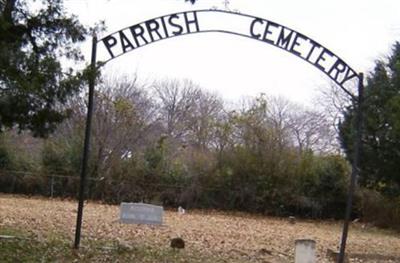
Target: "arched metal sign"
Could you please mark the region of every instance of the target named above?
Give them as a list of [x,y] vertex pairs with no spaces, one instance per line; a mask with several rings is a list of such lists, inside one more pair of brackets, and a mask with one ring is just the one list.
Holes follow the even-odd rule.
[[[225,33],[260,41],[288,52],[311,64],[330,78],[346,93],[350,96],[357,107],[357,117],[354,156],[352,167],[352,173],[343,232],[339,261],[343,262],[346,243],[348,226],[351,212],[352,197],[358,172],[359,151],[362,118],[361,114],[362,94],[363,86],[362,81],[363,77],[354,70],[337,55],[314,40],[299,32],[283,25],[266,19],[230,11],[212,9],[210,10],[198,10],[175,13],[157,17],[125,28],[106,36],[99,40],[94,36],[92,46],[91,71],[96,72],[96,61],[107,63],[113,59],[144,46],[170,38],[192,34],[205,33]],[[96,73],[92,75],[89,81],[89,97],[87,117],[79,194],[78,212],[74,247],[79,248],[81,230],[87,165],[89,153],[90,135],[93,106],[93,97]],[[358,83],[358,96],[349,91]]]
[[341,87],[345,89],[346,94],[350,87],[355,85],[351,80],[356,80],[359,74],[354,70],[337,55],[314,40],[297,31],[285,26],[269,20],[249,15],[221,10],[196,10],[170,14],[151,19],[122,29],[100,39],[97,43],[99,61],[107,62],[113,59],[144,46],[167,39],[190,34],[205,33],[222,33],[231,34],[263,42],[269,44],[292,54],[306,61],[314,66],[321,71]]

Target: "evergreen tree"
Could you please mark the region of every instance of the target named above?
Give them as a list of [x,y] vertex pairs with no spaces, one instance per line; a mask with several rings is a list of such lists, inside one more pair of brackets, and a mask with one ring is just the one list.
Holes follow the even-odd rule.
[[[381,60],[376,62],[376,65],[373,71],[367,79],[367,84],[365,88],[365,101],[362,109],[363,115],[363,120],[362,147],[360,165],[360,181],[361,185],[378,190],[389,195],[400,195],[400,102],[400,43],[397,42],[393,47],[392,53],[386,62]],[[348,108],[345,117],[344,121],[340,126],[340,139],[348,157],[351,161],[352,155],[354,132],[353,123],[355,115],[354,108]]]
[[83,77],[71,68],[63,68],[61,61],[79,61],[82,57],[76,44],[85,40],[86,30],[79,22],[75,16],[70,16],[65,13],[62,0],[46,0],[40,1],[30,0],[0,0],[0,130],[9,127],[17,127],[21,130],[27,129],[32,131],[35,136],[45,136],[54,129],[56,124],[60,122],[66,117],[68,112],[65,108],[61,107],[71,95],[78,91]]

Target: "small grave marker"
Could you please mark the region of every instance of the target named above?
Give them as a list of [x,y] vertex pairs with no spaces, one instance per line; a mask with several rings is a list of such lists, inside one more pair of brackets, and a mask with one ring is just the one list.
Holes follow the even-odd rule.
[[163,221],[163,215],[164,211],[162,206],[158,206],[149,204],[141,203],[127,203],[121,202],[120,213],[120,222],[128,224],[150,224],[161,225]]
[[316,261],[315,249],[316,243],[314,240],[308,239],[299,239],[295,241],[295,263],[315,263]]

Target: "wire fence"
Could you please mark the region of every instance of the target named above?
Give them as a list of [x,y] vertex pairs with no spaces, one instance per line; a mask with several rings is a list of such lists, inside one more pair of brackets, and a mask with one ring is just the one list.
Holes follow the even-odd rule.
[[[54,185],[57,179],[65,179],[80,183],[80,175],[71,175],[53,172],[24,171],[22,170],[0,170],[0,189],[2,189],[1,178],[3,176],[13,177],[13,181],[17,181],[24,178],[27,178],[40,181],[46,178],[50,181],[50,189],[54,188]],[[165,183],[145,182],[149,186],[166,188],[177,189],[181,189],[189,186],[187,184],[169,184]],[[91,177],[86,177],[89,182],[99,182],[106,181],[111,184],[120,182],[116,178],[95,177]],[[202,190],[215,191],[226,190],[228,186],[224,185],[215,185],[212,187],[208,186],[206,187],[202,186]],[[265,181],[261,179],[250,179],[251,183],[261,183]],[[230,191],[236,192],[240,192],[240,189],[232,189],[231,187]]]
[[[337,217],[343,215],[344,201],[337,198],[325,206],[326,200],[301,196],[290,190],[290,184],[286,190],[281,186],[270,185],[260,178],[248,178],[242,181],[234,181],[224,180],[225,184],[218,184],[218,180],[208,181],[203,178],[199,180],[188,178],[174,182],[165,182],[163,177],[159,182],[156,178],[147,178],[129,174],[118,178],[89,176],[85,195],[86,199],[97,200],[117,205],[121,202],[144,202],[157,204],[169,207],[183,206],[187,208],[204,208],[258,212],[284,216],[295,214],[299,214],[309,217]],[[37,195],[64,198],[77,198],[80,181],[80,176],[76,174],[69,174],[34,171],[12,170],[0,170],[0,192],[14,194]]]
[[[32,185],[32,184],[36,186],[40,184],[42,189],[48,188],[48,190],[43,192],[47,193],[51,197],[57,196],[57,186],[63,186],[63,184],[75,184],[78,186],[80,182],[80,176],[49,172],[14,170],[0,170],[0,191],[16,194],[21,193],[21,188],[17,185],[25,184]],[[188,187],[188,183],[174,184],[151,182],[145,182],[144,184],[148,187],[164,190],[171,189],[181,190]],[[105,182],[109,185],[114,185],[122,182],[126,182],[127,178],[120,180],[114,178],[94,177],[87,176],[88,183],[96,183]],[[207,187],[201,186],[201,190],[212,191],[222,191],[227,190],[226,186],[221,185],[212,187]],[[230,189],[230,192],[241,192],[237,189]],[[133,184],[136,182],[129,177],[129,182]],[[35,191],[31,193],[23,191],[24,194],[35,194]],[[143,185],[143,182],[139,183]]]

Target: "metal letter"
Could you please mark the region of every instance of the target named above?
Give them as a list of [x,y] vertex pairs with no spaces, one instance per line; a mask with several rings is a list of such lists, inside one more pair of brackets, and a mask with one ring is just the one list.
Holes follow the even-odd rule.
[[123,32],[122,30],[118,32],[120,33],[119,34],[122,48],[123,52],[124,53],[125,53],[130,50],[134,49],[134,46],[132,44]]
[[250,26],[250,35],[254,38],[259,39],[261,38],[261,34],[255,34],[254,31],[254,27],[255,23],[258,23],[263,24],[263,20],[262,20],[258,18],[257,18],[253,20]]
[[333,53],[332,53],[328,50],[324,48],[318,57],[314,64],[314,65],[320,69],[325,72],[327,70],[320,64],[318,63],[321,61],[326,61],[326,58],[323,56],[326,54],[332,57],[333,55],[334,57]]
[[172,20],[179,19],[179,16],[176,14],[172,14],[174,15],[171,15],[168,21],[171,26],[179,29],[177,30],[179,31],[173,31],[172,34],[176,36],[177,35],[178,35],[182,34],[183,30],[183,27],[181,25],[174,23],[174,21]]
[[273,45],[274,45],[274,41],[270,39],[267,38],[268,35],[272,33],[273,33],[273,32],[269,30],[270,26],[272,26],[278,28],[279,26],[279,25],[270,21],[268,21],[266,26],[265,29],[264,33],[263,38],[262,40]]
[[293,31],[289,30],[290,32],[286,37],[285,34],[285,27],[280,27],[282,28],[278,37],[278,39],[276,45],[284,49],[288,49],[288,47],[293,35]]
[[196,28],[195,32],[199,32],[200,31],[198,21],[196,12],[194,12],[196,11],[192,12],[194,17],[193,20],[189,20],[188,15],[189,14],[185,12],[184,15],[187,29],[187,33],[192,33],[192,31],[190,29],[190,24],[195,24]]
[[[139,37],[147,44],[149,43],[144,36],[143,37],[145,31],[141,24],[137,24],[137,25],[132,26],[129,28],[135,41],[136,45],[136,47],[140,47],[141,46],[138,40],[138,36]],[[139,29],[139,32],[137,32],[137,29]]]
[[114,58],[114,55],[111,49],[111,48],[117,44],[117,42],[116,38],[111,35],[110,35],[106,37],[102,40],[108,51],[111,57]]
[[[155,20],[149,20],[145,22],[146,27],[152,42],[156,41],[155,40],[153,36],[153,32],[155,32],[159,38],[160,39],[162,39],[162,35],[158,32],[159,27],[160,29],[159,23]],[[151,26],[154,25],[154,27]]]

